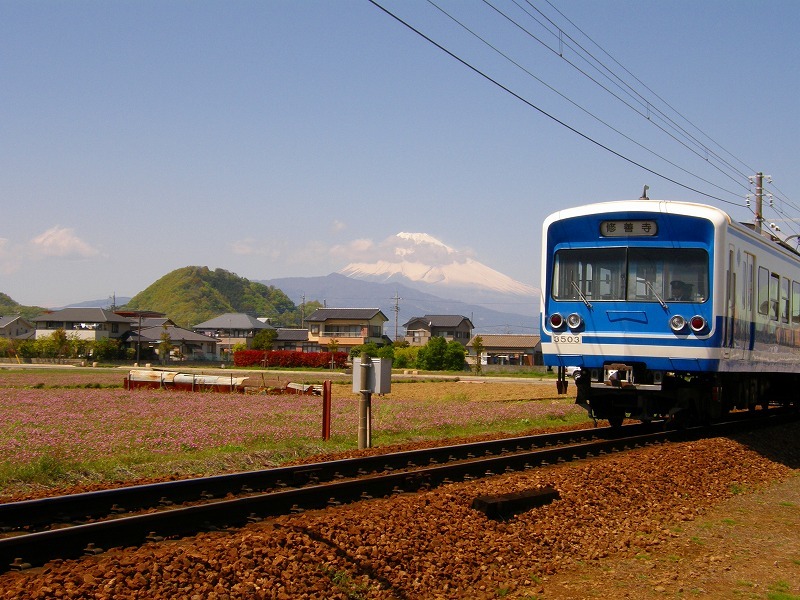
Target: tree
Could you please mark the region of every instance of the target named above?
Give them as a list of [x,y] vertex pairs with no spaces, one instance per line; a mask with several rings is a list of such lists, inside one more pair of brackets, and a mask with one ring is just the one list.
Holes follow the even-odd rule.
[[120,354],[120,346],[118,340],[109,338],[100,338],[94,342],[92,351],[94,359],[101,360],[113,360],[119,358]]
[[53,347],[56,356],[60,358],[68,357],[70,353],[70,341],[64,329],[62,328],[57,328],[51,335]]
[[437,336],[430,339],[420,350],[417,357],[417,363],[420,368],[427,370],[444,370],[444,358],[447,345],[447,341],[442,337]]
[[161,341],[159,344],[159,354],[160,360],[162,364],[166,364],[169,360],[171,351],[173,347],[170,334],[166,324],[163,326],[163,330],[161,334]]
[[350,351],[350,357],[353,358],[360,357],[362,353],[367,353],[371,357],[377,357],[379,348],[374,342],[369,342],[369,343],[353,347]]
[[485,348],[482,337],[479,335],[473,339],[472,346],[475,352],[476,357],[475,370],[476,375],[482,373],[482,353]]
[[395,347],[394,354],[393,367],[400,369],[419,367],[417,360],[421,347],[417,346],[409,346],[405,347]]
[[274,342],[277,337],[277,330],[273,329],[265,329],[260,331],[254,336],[252,345],[253,349],[272,351]]
[[394,347],[391,345],[387,345],[379,348],[377,355],[378,358],[387,359],[394,361]]
[[443,358],[443,366],[444,370],[453,371],[460,371],[464,369],[466,351],[465,347],[455,340],[451,340],[446,346]]

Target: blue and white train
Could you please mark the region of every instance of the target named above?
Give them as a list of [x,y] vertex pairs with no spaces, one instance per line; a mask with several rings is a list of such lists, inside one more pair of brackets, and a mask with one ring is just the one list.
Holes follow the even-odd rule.
[[616,427],[626,418],[648,421],[661,418],[710,421],[735,408],[766,407],[769,403],[796,404],[800,388],[800,255],[791,245],[754,225],[734,222],[725,212],[714,207],[685,202],[642,199],[592,204],[558,211],[543,221],[541,341],[545,364],[559,368],[559,391],[566,391],[565,367],[578,366],[577,401],[596,419],[606,419]]

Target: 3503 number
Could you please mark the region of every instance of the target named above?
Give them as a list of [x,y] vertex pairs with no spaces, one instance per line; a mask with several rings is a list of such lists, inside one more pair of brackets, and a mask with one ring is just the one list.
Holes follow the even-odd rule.
[[581,344],[581,336],[578,334],[553,334],[552,339],[553,343],[565,345]]

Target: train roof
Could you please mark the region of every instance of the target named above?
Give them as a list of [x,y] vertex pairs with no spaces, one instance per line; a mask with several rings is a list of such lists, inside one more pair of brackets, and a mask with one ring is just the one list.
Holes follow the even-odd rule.
[[721,209],[708,205],[682,201],[642,199],[634,200],[621,200],[588,204],[574,207],[566,208],[553,213],[545,219],[545,226],[552,222],[567,218],[572,218],[586,215],[613,212],[650,212],[666,214],[676,214],[694,216],[708,219],[720,223],[732,223],[730,216]]
[[768,228],[763,228],[760,233],[756,231],[754,224],[735,222],[724,210],[709,205],[684,201],[645,199],[622,200],[594,203],[562,209],[551,214],[544,219],[543,228],[545,233],[551,223],[564,219],[613,212],[647,212],[693,216],[710,220],[718,227],[728,225],[746,232],[762,241],[769,241],[795,255],[800,254],[796,248],[791,246],[787,241]]

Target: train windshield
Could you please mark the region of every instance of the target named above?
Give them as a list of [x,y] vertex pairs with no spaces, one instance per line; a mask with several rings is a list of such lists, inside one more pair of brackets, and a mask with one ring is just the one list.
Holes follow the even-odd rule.
[[705,302],[708,296],[708,281],[709,261],[707,252],[703,249],[681,248],[624,247],[620,248],[589,248],[563,249],[556,252],[553,272],[552,295],[555,300],[572,300],[584,298],[591,301],[622,300],[645,302]]

